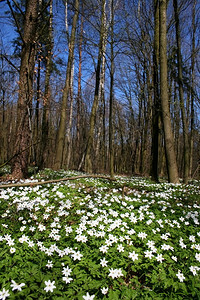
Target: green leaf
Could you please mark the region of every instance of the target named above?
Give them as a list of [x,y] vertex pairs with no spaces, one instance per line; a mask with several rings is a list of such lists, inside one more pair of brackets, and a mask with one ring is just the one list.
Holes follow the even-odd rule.
[[135,290],[126,288],[122,291],[121,295],[121,299],[127,300],[136,299],[136,298],[138,294],[137,290]]
[[118,300],[119,298],[120,292],[118,291],[110,290],[108,296],[110,297],[107,299],[114,300]]

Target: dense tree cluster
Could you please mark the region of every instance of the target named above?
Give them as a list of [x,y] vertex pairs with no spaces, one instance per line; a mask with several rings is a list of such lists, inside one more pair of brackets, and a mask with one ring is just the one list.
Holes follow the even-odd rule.
[[[28,165],[32,164],[40,168],[48,167],[83,170],[89,173],[109,173],[113,177],[115,173],[150,175],[156,181],[162,176],[168,176],[169,182],[178,182],[181,176],[186,184],[189,178],[199,175],[200,145],[199,100],[200,36],[199,15],[200,6],[197,0],[89,0],[25,0],[2,0],[0,4],[1,15],[0,22],[5,24],[1,30],[0,107],[0,120],[1,124],[0,139],[0,164],[9,163],[12,169],[12,175],[17,178],[26,177]],[[10,37],[5,34],[6,23],[10,31]]]

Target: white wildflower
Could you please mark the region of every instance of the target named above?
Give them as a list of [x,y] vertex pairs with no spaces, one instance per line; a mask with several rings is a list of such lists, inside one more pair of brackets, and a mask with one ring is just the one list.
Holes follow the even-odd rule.
[[55,283],[55,281],[52,281],[52,283],[49,279],[48,281],[45,281],[45,285],[46,285],[44,289],[47,293],[49,291],[52,292],[54,291],[52,290],[56,288]]

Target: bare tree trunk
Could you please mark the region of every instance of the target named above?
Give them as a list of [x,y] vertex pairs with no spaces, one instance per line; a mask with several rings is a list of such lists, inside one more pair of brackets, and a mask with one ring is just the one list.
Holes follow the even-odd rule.
[[[2,164],[7,160],[6,157],[6,133],[7,135],[6,128],[6,124],[5,107],[5,91],[4,87],[1,86],[1,90],[2,96],[1,100],[2,104],[2,114],[1,121],[0,142],[1,147],[0,156],[0,164]],[[2,59],[2,70],[3,68],[3,57]]]
[[[117,165],[120,172],[124,172],[126,167],[126,163],[124,155],[125,155],[124,138],[124,134],[125,136],[123,117],[122,107],[117,101],[113,103],[116,105],[114,105],[115,111],[115,115],[117,115],[118,123],[119,140],[120,145],[119,152],[119,159],[116,159],[115,161],[116,166]],[[118,145],[118,142],[117,143]]]
[[[74,100],[73,93],[73,89],[74,71],[74,56],[73,54],[71,72],[70,76],[69,91],[69,111],[68,122],[66,128],[66,153],[67,151],[65,162],[63,159],[63,163],[67,164],[65,165],[66,169],[68,169],[71,156],[71,149],[72,145],[71,132],[72,123],[73,111],[73,104]],[[69,49],[70,47],[69,39],[68,24],[68,17],[67,4],[68,6],[67,0],[66,0],[65,7],[65,21],[67,37],[69,45]]]
[[97,111],[99,99],[99,95],[100,77],[102,59],[102,55],[103,39],[105,32],[104,20],[106,0],[102,0],[102,8],[101,23],[100,38],[99,49],[96,73],[95,93],[90,118],[90,127],[89,131],[87,144],[85,157],[84,162],[84,170],[89,173],[92,173],[92,167],[91,152],[93,145],[93,139],[95,124],[96,113]]
[[146,58],[145,59],[144,66],[145,80],[144,85],[146,85],[147,90],[147,94],[148,95],[144,96],[144,114],[142,122],[143,124],[143,130],[142,128],[143,133],[143,137],[141,141],[141,148],[140,167],[140,173],[144,175],[147,171],[148,166],[147,159],[147,154],[149,135],[149,128],[150,124],[151,114],[152,108],[151,110],[152,104],[152,96],[150,80],[150,73],[148,69]]
[[62,102],[61,107],[61,113],[59,127],[57,136],[56,149],[54,168],[59,170],[62,166],[63,158],[63,152],[65,140],[66,120],[66,115],[67,103],[70,90],[71,78],[71,72],[73,64],[74,51],[75,45],[75,39],[76,27],[78,18],[79,10],[79,0],[75,0],[75,11],[73,19],[72,26],[71,35],[69,45],[69,51],[67,67],[65,86],[63,92]]
[[192,175],[193,159],[194,138],[194,85],[195,87],[194,80],[194,76],[195,58],[195,44],[196,28],[195,19],[196,5],[197,1],[195,0],[193,0],[192,19],[192,28],[193,32],[192,33],[192,46],[191,65],[191,105],[190,128],[190,142],[189,140],[190,148],[190,159],[189,176],[191,179]]
[[[38,55],[37,61],[38,66],[37,79],[37,88],[36,97],[35,114],[35,119],[33,123],[34,124],[33,131],[33,138],[31,138],[35,141],[38,141],[39,139],[39,118],[40,116],[39,111],[40,101],[41,91],[40,93],[41,85],[40,87],[41,83],[41,57],[42,56]],[[32,159],[34,164],[38,164],[38,152],[39,144],[36,144],[38,145],[34,147],[33,145],[32,150]],[[37,50],[40,51],[40,49]]]
[[50,104],[50,77],[52,70],[52,59],[53,39],[53,28],[52,24],[53,20],[53,13],[52,0],[50,2],[50,7],[49,28],[49,32],[47,52],[46,72],[45,77],[45,87],[43,103],[43,108],[42,125],[41,150],[39,166],[41,169],[45,167],[47,162],[48,154],[48,148],[49,142],[48,144],[49,132],[49,124]]
[[70,99],[69,114],[69,118],[66,131],[66,144],[67,148],[66,165],[67,170],[69,167],[70,160],[71,156],[71,146],[72,148],[71,141],[71,130],[72,126],[73,108],[73,103],[74,99],[73,94],[73,87],[74,69],[74,63],[73,61],[72,71],[71,69],[70,84]]
[[165,145],[166,155],[166,159],[168,174],[168,178],[169,182],[174,183],[178,183],[179,181],[178,171],[175,152],[174,147],[174,142],[172,130],[171,125],[171,121],[169,105],[168,92],[167,64],[167,53],[166,48],[167,50],[166,29],[166,18],[167,0],[160,0],[160,5],[159,9],[160,17],[160,48],[159,46],[160,52],[160,86],[161,100],[162,116],[164,132]]
[[[108,28],[106,24],[106,14],[104,14],[104,25],[105,31],[103,39],[102,52],[102,64],[100,78],[99,99],[100,104],[99,113],[99,121],[97,131],[97,135],[95,151],[95,157],[97,160],[97,165],[99,169],[101,163],[101,165],[104,170],[105,156],[105,133],[104,129],[105,119],[105,81],[106,61],[106,57],[105,57],[107,41],[107,32]],[[102,143],[102,153],[100,153],[101,148],[100,147]],[[102,135],[102,131],[103,133],[103,140],[101,139]]]
[[16,178],[22,178],[27,176],[28,166],[28,159],[31,145],[30,140],[31,131],[30,124],[30,110],[32,105],[33,89],[33,80],[35,60],[35,54],[36,44],[35,40],[37,24],[38,6],[38,0],[27,0],[24,27],[23,41],[21,56],[21,62],[19,80],[19,94],[17,112],[17,128],[15,145],[14,150],[14,154],[15,156],[12,162],[12,176]]
[[154,43],[153,64],[153,68],[154,76],[153,74],[154,96],[153,110],[152,127],[152,159],[151,170],[150,174],[151,174],[153,180],[157,182],[159,181],[159,168],[158,170],[159,162],[159,151],[160,129],[160,107],[159,86],[159,78],[158,74],[159,66],[159,0],[154,0]]
[[184,148],[183,152],[184,160],[184,165],[183,180],[186,185],[188,183],[189,171],[189,149],[188,132],[188,128],[184,103],[183,86],[182,64],[181,49],[180,33],[179,18],[177,3],[177,0],[173,0],[174,10],[175,14],[176,34],[177,49],[178,69],[178,76],[179,92],[180,104],[182,120],[183,128],[183,132]]
[[79,62],[78,79],[78,87],[77,104],[77,134],[76,138],[77,142],[76,146],[77,148],[77,158],[81,157],[80,156],[80,124],[81,114],[82,96],[81,86],[82,68],[82,52],[83,34],[83,16],[81,15],[80,35],[79,42]]
[[[180,102],[177,101],[178,96],[177,93],[176,87],[176,83],[174,81],[174,93],[173,97],[174,107],[174,112],[173,116],[174,120],[173,124],[174,128],[174,134],[175,146],[176,154],[178,165],[181,166],[180,162],[180,158],[182,155],[182,151],[179,151],[182,146],[181,140],[180,137],[181,137],[180,132],[181,121],[180,114]],[[181,170],[179,166],[179,172]]]
[[111,50],[111,59],[110,78],[110,94],[109,113],[109,145],[110,163],[110,175],[112,179],[114,176],[114,160],[113,141],[113,102],[114,94],[113,90],[114,80],[114,4],[113,0],[111,0],[110,10],[111,16],[111,27],[110,25],[111,33],[111,40],[110,44]]

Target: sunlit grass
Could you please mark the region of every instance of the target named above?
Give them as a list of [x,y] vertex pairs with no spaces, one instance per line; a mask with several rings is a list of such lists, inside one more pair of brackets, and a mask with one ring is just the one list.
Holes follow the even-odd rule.
[[[115,183],[104,179],[80,179],[63,183],[30,187],[2,189],[0,197],[0,211],[1,215],[0,224],[0,287],[0,299],[134,299],[200,299],[200,293],[200,195],[199,182],[194,182],[187,186],[163,183],[155,184],[144,178],[117,177]],[[36,180],[72,176],[79,174],[74,172],[46,170],[34,178]]]

